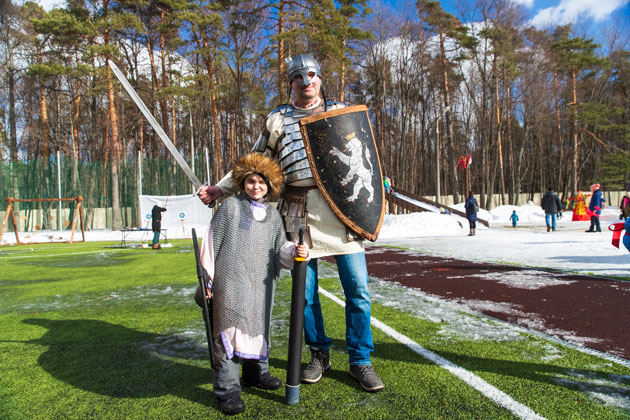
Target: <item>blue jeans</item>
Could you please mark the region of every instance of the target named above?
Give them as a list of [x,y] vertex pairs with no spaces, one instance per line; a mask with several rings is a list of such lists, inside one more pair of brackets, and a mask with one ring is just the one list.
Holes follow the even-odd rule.
[[[346,343],[349,354],[349,361],[351,365],[362,365],[371,364],[370,354],[374,349],[370,324],[371,318],[371,306],[368,288],[368,276],[364,251],[360,253],[334,256],[337,264],[340,279],[346,299],[345,311],[346,325]],[[332,341],[325,333],[318,291],[318,284],[317,259],[312,259],[307,265],[306,285],[305,296],[306,301],[304,325],[305,339],[306,344],[313,348],[328,350]]]
[[593,215],[592,217],[591,215],[591,222],[589,230],[599,232],[601,232],[600,217],[598,216]]
[[152,244],[157,244],[159,242],[160,232],[158,231],[153,233],[153,237]]
[[555,213],[546,213],[545,215],[546,225],[547,227],[551,227],[553,231],[554,230],[556,229],[556,220],[557,214]]

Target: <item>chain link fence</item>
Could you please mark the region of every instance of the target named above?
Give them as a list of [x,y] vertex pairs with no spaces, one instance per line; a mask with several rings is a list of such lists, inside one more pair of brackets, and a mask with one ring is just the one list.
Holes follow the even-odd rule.
[[[112,171],[111,162],[89,162],[62,157],[58,160],[54,154],[49,160],[41,160],[9,162],[0,162],[0,216],[4,221],[6,206],[6,198],[23,199],[46,198],[73,198],[80,195],[83,199],[83,209],[87,230],[112,227],[113,220],[112,211]],[[136,158],[121,161],[118,170],[118,195],[123,227],[139,226],[139,195],[179,195],[192,194],[194,188],[181,169],[173,161],[142,158],[141,162]],[[22,202],[12,204],[19,231],[30,231],[42,229],[69,229],[77,203],[66,202],[62,203],[61,220],[61,228],[59,224],[59,202]],[[195,159],[196,174],[199,179],[206,179],[205,155],[199,154]],[[11,231],[13,227],[9,217],[5,231]]]

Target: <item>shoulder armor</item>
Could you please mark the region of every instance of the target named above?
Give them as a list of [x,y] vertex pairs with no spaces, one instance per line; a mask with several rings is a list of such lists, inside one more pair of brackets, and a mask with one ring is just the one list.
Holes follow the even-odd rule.
[[264,153],[268,146],[269,136],[270,138],[270,132],[265,128],[263,132],[259,137],[253,147],[252,150],[254,152]]
[[335,101],[335,99],[328,99],[326,102],[327,107],[332,107],[330,106],[336,105],[339,107],[345,107],[345,104],[344,104],[340,102]]
[[277,107],[268,114],[267,118],[273,114],[278,112],[283,114],[284,115],[290,108],[291,110],[291,105],[289,104],[282,104]]

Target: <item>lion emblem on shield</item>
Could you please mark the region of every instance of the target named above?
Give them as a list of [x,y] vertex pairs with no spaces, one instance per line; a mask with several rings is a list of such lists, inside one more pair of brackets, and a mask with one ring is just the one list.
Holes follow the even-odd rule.
[[[364,152],[363,142],[356,138],[356,132],[352,132],[345,136],[347,140],[347,146],[343,152],[333,146],[329,153],[337,158],[349,168],[348,172],[345,177],[341,180],[341,185],[345,186],[353,181],[357,176],[357,179],[353,186],[353,194],[346,200],[350,202],[357,200],[361,189],[364,188],[368,191],[369,195],[367,200],[368,204],[374,202],[374,189],[372,185],[373,171],[370,153],[367,147]],[[367,162],[367,167],[364,162]]]

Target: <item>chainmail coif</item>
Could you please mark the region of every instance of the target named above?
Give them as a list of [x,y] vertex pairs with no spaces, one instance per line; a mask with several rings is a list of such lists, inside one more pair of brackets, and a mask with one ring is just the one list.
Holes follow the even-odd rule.
[[260,221],[254,220],[250,206],[250,200],[242,193],[225,200],[212,219],[212,227],[215,264],[215,274],[213,284],[214,305],[213,310],[214,335],[218,336],[221,332],[231,327],[236,327],[252,337],[263,334],[268,343],[271,308],[273,302],[274,282],[280,271],[279,252],[286,240],[284,228],[279,213],[271,205],[267,210],[265,218]]

